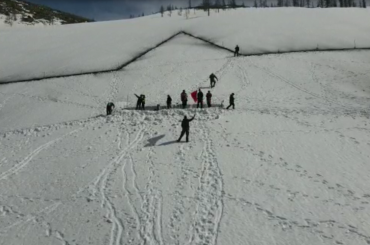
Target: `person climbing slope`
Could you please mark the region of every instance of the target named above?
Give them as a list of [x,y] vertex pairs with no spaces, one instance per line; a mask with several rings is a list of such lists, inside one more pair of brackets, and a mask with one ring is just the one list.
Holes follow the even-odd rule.
[[178,140],[176,141],[178,142],[182,141],[181,140],[185,133],[186,135],[186,142],[189,142],[189,136],[190,122],[195,118],[195,114],[191,119],[187,119],[187,116],[184,116],[184,119],[183,119],[181,124],[182,130],[181,134]]
[[210,79],[210,83],[212,89],[215,85],[216,83],[216,79],[218,82],[218,78],[212,73],[209,77]]
[[107,115],[111,115],[113,110],[115,107],[114,103],[110,102],[107,104],[106,111]]

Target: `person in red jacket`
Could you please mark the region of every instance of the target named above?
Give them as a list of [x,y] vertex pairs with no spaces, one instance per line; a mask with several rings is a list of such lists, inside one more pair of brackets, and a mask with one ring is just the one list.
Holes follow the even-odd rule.
[[206,93],[207,106],[210,107],[211,107],[211,101],[212,95],[209,90],[207,94]]

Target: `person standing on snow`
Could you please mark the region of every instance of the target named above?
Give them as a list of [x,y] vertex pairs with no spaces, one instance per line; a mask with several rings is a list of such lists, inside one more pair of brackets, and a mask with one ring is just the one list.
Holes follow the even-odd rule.
[[233,109],[235,109],[235,104],[234,103],[235,97],[234,99],[234,94],[233,92],[230,96],[229,101],[229,106],[225,109],[229,109],[232,105]]
[[107,116],[112,114],[112,112],[115,107],[114,103],[110,102],[107,104],[106,110]]
[[186,115],[185,117],[184,115],[184,119],[183,119],[181,124],[182,130],[181,134],[178,140],[177,139],[177,143],[178,141],[179,143],[184,135],[185,133],[186,135],[186,142],[189,142],[189,133],[190,125],[189,123],[195,118],[195,114],[191,119],[187,119]]
[[171,107],[172,103],[172,99],[169,94],[167,97],[166,103],[167,105],[167,109],[170,109],[172,106]]
[[136,110],[139,110],[141,108],[142,104],[142,95],[138,96],[137,94],[134,94],[137,98]]
[[200,88],[197,94],[197,108],[199,108],[199,104],[202,109],[203,107],[203,100],[204,96],[202,91],[201,90]]
[[145,110],[145,95],[142,94],[141,97],[141,109],[144,110]]
[[187,103],[188,97],[184,89],[183,92],[181,94],[182,107],[184,110],[187,106]]
[[209,90],[206,95],[207,105],[209,107],[211,107],[211,101],[212,95]]
[[235,48],[234,57],[238,57],[239,55],[239,48],[238,44]]
[[210,83],[212,89],[215,85],[216,83],[216,79],[218,82],[218,78],[212,73],[209,77],[210,79]]

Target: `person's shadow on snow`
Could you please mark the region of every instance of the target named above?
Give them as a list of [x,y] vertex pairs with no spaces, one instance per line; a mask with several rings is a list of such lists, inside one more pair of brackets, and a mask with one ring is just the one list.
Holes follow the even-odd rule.
[[150,139],[148,139],[148,143],[143,147],[148,147],[155,146],[157,142],[165,136],[164,134],[162,135],[161,135],[154,137]]
[[171,141],[165,142],[159,145],[160,146],[166,146],[171,144],[180,143],[185,143],[187,142],[183,141],[178,142],[177,140],[175,140]]

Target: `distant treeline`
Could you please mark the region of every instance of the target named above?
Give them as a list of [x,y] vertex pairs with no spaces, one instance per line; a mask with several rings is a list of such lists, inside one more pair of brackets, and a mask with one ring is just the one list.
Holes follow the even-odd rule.
[[[220,10],[225,10],[230,9],[252,7],[256,8],[279,7],[300,7],[313,8],[320,7],[318,8],[347,7],[355,7],[366,8],[367,6],[366,0],[275,0],[275,2],[264,0],[254,0],[253,4],[249,6],[243,2],[237,5],[236,0],[203,0],[201,4],[193,7],[191,0],[188,0],[188,7],[178,7],[175,5],[170,4],[166,6],[162,5],[158,12],[154,12],[151,14],[161,13],[163,18],[165,12],[167,12],[170,17],[174,11],[178,11],[178,15],[182,15],[184,11],[187,15],[190,9],[198,9],[206,11],[210,14],[210,10],[215,10],[217,13]],[[130,18],[140,17],[146,14],[142,13],[136,16],[132,14]]]

